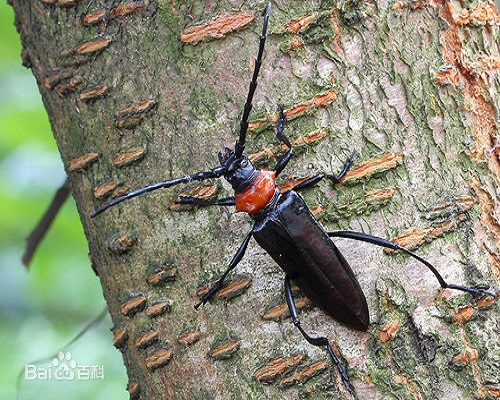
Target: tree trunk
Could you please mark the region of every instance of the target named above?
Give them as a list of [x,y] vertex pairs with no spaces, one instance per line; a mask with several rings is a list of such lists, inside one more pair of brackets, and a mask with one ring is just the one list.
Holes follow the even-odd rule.
[[[193,307],[203,289],[220,275],[251,228],[251,220],[228,207],[191,208],[172,204],[178,195],[203,186],[200,196],[231,195],[227,182],[209,181],[147,194],[113,208],[92,220],[88,215],[112,197],[155,182],[218,166],[217,153],[224,145],[233,147],[257,49],[264,2],[141,1],[11,0],[24,47],[23,60],[36,76],[88,239],[93,270],[99,275],[114,324],[115,344],[123,354],[130,382],[128,389],[134,399],[247,399],[349,398],[324,349],[309,346],[286,316],[283,293],[283,272],[253,241],[226,288],[197,312]],[[252,114],[247,151],[258,164],[271,167],[282,150],[273,136],[278,101],[283,103],[289,117],[285,132],[295,143],[295,154],[281,182],[322,172],[336,173],[354,148],[359,152],[355,167],[337,189],[325,182],[301,194],[327,230],[350,229],[394,239],[433,263],[450,283],[499,287],[500,255],[498,124],[499,98],[498,14],[493,2],[414,1],[378,2],[349,0],[345,2],[274,2],[270,30]],[[365,244],[338,239],[338,245],[356,273],[368,300],[371,315],[369,332],[360,333],[338,324],[318,309],[308,306],[301,311],[302,325],[310,334],[327,336],[340,355],[360,399],[463,399],[500,397],[500,340],[498,302],[448,290],[441,292],[433,275],[415,260]]]

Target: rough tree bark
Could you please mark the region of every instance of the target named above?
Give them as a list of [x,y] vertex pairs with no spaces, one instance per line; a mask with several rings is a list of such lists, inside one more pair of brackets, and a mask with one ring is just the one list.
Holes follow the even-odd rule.
[[[324,351],[307,345],[285,316],[282,271],[253,243],[225,290],[199,311],[192,309],[200,291],[224,269],[251,226],[249,219],[226,208],[182,209],[172,205],[177,195],[200,187],[196,184],[148,194],[115,208],[91,221],[89,213],[114,196],[147,184],[217,166],[216,152],[224,145],[232,146],[256,53],[264,1],[147,1],[11,0],[24,47],[23,61],[36,77],[73,190],[89,244],[92,267],[99,276],[114,324],[115,344],[123,354],[130,381],[128,389],[133,398],[183,399],[346,398],[345,392]],[[253,112],[248,151],[259,164],[272,166],[281,149],[274,138],[277,102],[283,102],[288,112],[287,134],[296,142],[296,155],[283,175],[287,184],[318,171],[335,172],[354,148],[360,153],[356,166],[336,189],[325,183],[302,194],[327,229],[351,229],[395,239],[434,263],[449,282],[498,287],[500,275],[499,235],[500,231],[498,133],[499,87],[498,13],[492,2],[428,0],[275,2],[273,6],[268,43]],[[336,323],[303,300],[303,324],[311,333],[327,335],[341,356],[360,399],[463,399],[500,397],[500,338],[498,302],[449,291],[439,292],[434,276],[413,260],[364,244],[339,241],[339,245],[355,270],[369,301],[371,324],[368,333],[355,332]],[[228,194],[225,182],[205,182],[199,195]]]

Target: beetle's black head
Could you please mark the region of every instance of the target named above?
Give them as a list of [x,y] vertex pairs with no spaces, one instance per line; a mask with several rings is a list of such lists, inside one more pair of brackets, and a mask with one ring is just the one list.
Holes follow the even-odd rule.
[[224,153],[219,152],[219,160],[222,166],[225,170],[224,177],[231,185],[236,192],[240,192],[244,190],[254,182],[259,172],[244,153],[239,157],[236,156],[235,151],[229,148],[225,148]]

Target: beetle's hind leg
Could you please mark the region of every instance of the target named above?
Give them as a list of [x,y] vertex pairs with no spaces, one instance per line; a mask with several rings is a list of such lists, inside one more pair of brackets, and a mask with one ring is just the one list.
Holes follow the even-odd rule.
[[285,295],[287,303],[292,319],[293,323],[298,329],[306,340],[311,344],[315,346],[326,346],[328,352],[340,375],[344,385],[351,395],[353,394],[353,390],[350,384],[348,376],[334,352],[327,338],[323,337],[311,337],[305,332],[301,326],[297,308],[296,306],[291,288],[290,278],[287,274],[285,277]]
[[484,295],[496,297],[495,293],[483,289],[447,283],[438,271],[435,266],[416,254],[398,244],[382,238],[358,232],[348,231],[335,231],[326,233],[331,237],[335,237],[346,238],[370,243],[378,246],[400,251],[405,253],[414,258],[427,267],[434,275],[443,289],[447,288],[466,292],[477,295]]

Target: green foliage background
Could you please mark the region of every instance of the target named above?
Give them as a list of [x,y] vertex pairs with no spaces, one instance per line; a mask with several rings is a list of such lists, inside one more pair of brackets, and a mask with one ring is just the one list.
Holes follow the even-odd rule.
[[[50,357],[37,364],[45,368],[51,365],[52,356],[89,322],[96,317],[105,306],[101,288],[88,260],[88,249],[73,199],[67,201],[35,255],[28,272],[21,263],[26,238],[34,227],[50,202],[56,190],[65,181],[65,174],[35,80],[31,72],[21,66],[21,41],[13,24],[14,17],[12,8],[1,0],[0,8],[0,399],[51,399],[55,398],[78,399],[128,399],[126,391],[126,374],[120,354],[112,345],[111,321],[108,317],[67,350],[79,366],[103,366],[104,380],[24,380],[24,366],[45,357]],[[16,380],[19,373],[23,374],[16,389]]]

